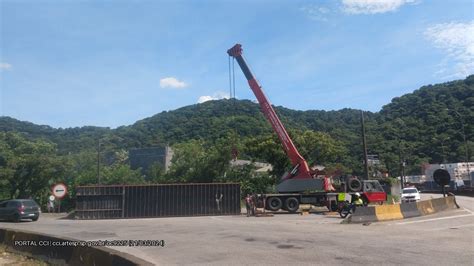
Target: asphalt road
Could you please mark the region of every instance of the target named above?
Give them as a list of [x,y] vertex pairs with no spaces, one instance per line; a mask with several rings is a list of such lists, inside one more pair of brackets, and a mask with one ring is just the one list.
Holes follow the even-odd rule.
[[[302,264],[313,265],[317,264],[334,265],[349,264],[388,265],[392,264],[431,265],[435,264],[472,265],[474,260],[474,198],[464,197],[456,197],[462,208],[428,216],[396,221],[373,223],[367,226],[359,224],[340,224],[341,220],[338,216],[318,214],[303,215],[291,214],[280,214],[270,217],[223,216],[215,217],[169,218],[82,221],[58,219],[53,216],[43,215],[38,222],[22,222],[18,224],[5,222],[0,222],[0,227],[15,228],[84,240],[146,240],[165,240],[165,247],[112,247],[115,249],[135,255],[156,264],[203,264],[210,265],[245,264],[271,264],[275,265]],[[439,195],[430,195],[423,194],[422,198],[439,197]]]

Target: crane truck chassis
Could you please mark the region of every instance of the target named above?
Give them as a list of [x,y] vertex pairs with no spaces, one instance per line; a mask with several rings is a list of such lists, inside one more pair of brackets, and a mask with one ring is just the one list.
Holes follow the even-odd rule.
[[372,203],[376,203],[383,204],[387,199],[387,195],[384,191],[378,180],[362,180],[362,182],[354,178],[348,182],[356,183],[360,182],[361,186],[357,185],[350,188],[350,191],[344,192],[343,191],[327,192],[322,191],[320,192],[285,193],[265,194],[258,195],[257,207],[272,211],[284,210],[293,213],[297,212],[300,204],[309,204],[318,207],[326,207],[331,211],[336,211],[340,209],[345,201],[351,201],[352,195],[359,193],[365,205]]
[[[360,180],[356,178],[346,179],[339,188],[339,193],[334,190],[329,178],[323,179],[318,176],[318,172],[310,168],[306,160],[301,156],[275,111],[263,91],[259,83],[247,64],[242,54],[243,50],[241,44],[236,44],[226,52],[237,61],[252,90],[258,101],[262,112],[271,125],[274,131],[277,135],[292,165],[291,171],[283,176],[281,181],[277,186],[277,194],[266,194],[260,195],[257,206],[273,211],[277,211],[283,209],[292,212],[296,212],[299,208],[299,204],[310,204],[316,206],[327,206],[329,210],[336,210],[343,200],[341,195],[345,195],[348,190],[350,195],[359,192],[362,194],[362,199],[365,204],[373,202],[382,202],[387,199],[387,195],[377,180]],[[308,191],[322,191],[320,192],[306,192]]]

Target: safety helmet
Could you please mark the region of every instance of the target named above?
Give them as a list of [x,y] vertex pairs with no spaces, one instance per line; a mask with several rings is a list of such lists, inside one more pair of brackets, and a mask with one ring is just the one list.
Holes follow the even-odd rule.
[[355,196],[360,197],[360,193],[357,192],[356,194],[355,192]]

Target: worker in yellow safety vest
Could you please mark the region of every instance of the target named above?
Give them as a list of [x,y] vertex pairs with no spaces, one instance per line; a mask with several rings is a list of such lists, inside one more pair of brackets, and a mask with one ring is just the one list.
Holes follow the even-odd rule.
[[354,194],[353,203],[357,206],[362,206],[364,203],[362,199],[361,200],[360,192],[359,194],[358,192]]

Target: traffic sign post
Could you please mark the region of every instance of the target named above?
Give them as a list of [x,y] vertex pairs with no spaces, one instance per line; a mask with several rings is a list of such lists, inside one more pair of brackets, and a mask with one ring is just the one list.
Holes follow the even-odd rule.
[[48,203],[47,206],[48,213],[54,213],[54,205],[55,197],[54,195],[50,195],[48,199]]
[[55,184],[52,189],[52,192],[55,198],[58,199],[58,213],[60,213],[61,201],[61,199],[65,197],[67,194],[67,187],[66,185],[62,183],[57,183],[59,184]]

